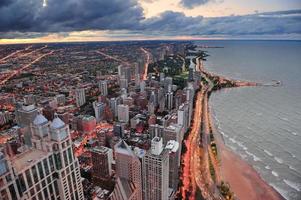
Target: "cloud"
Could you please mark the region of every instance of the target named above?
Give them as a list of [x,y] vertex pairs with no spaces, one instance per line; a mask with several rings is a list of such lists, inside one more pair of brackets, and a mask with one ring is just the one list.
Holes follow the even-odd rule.
[[[112,37],[147,36],[151,37],[182,36],[200,37],[204,36],[217,37],[221,36],[226,37],[254,36],[258,37],[266,35],[272,36],[275,35],[293,35],[301,38],[301,10],[294,10],[264,13],[258,13],[247,15],[236,16],[214,17],[208,18],[200,16],[195,17],[187,16],[181,12],[166,11],[155,17],[147,18],[143,17],[143,10],[136,0],[48,0],[46,8],[42,6],[42,0],[0,0],[0,38],[36,38],[55,33],[63,36],[67,36],[71,33],[82,31],[90,31],[89,34],[94,31],[111,31]],[[110,33],[105,35],[110,37]]]
[[206,18],[200,16],[198,17],[193,17],[185,16],[183,13],[170,11],[162,13],[159,17],[154,17],[143,21],[143,29],[147,31],[155,30],[158,33],[170,35],[188,35],[193,36],[212,35],[210,36],[221,35],[235,36],[244,35],[262,35],[269,34],[267,35],[292,34],[301,34],[301,10],[296,10],[292,11],[287,11],[268,13],[262,13],[249,15]]
[[143,19],[143,9],[138,4],[136,0],[57,0],[47,0],[47,7],[43,7],[43,0],[14,0],[16,1],[9,0],[5,0],[6,3],[0,3],[0,32],[15,31],[51,32],[62,31],[68,31],[92,29],[102,30],[129,29],[139,24],[140,20]]
[[191,9],[197,6],[203,5],[213,0],[181,0],[180,2],[180,6],[181,5],[186,8]]

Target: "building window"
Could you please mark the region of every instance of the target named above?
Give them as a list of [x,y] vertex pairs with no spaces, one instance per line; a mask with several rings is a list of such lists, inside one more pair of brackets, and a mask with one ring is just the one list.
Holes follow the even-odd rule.
[[47,176],[50,172],[49,173],[49,168],[48,164],[47,159],[44,159],[43,162],[44,167],[45,171],[45,173]]
[[69,163],[72,163],[73,159],[72,153],[72,149],[70,147],[68,150]]
[[60,153],[56,153],[58,154],[54,154],[55,162],[57,171],[58,169],[59,171],[62,167],[62,163],[60,155]]
[[15,189],[13,184],[12,183],[9,187],[10,194],[12,198],[13,199],[17,199],[17,197]]
[[27,182],[29,187],[31,187],[33,182],[32,181],[31,175],[29,170],[27,170],[25,171]]
[[67,152],[68,151],[64,151],[63,154],[65,165],[65,166],[69,166],[68,165]]
[[56,179],[53,184],[54,184],[55,192],[56,195],[59,195],[59,190]]
[[34,165],[31,169],[34,180],[35,183],[37,183],[39,179],[37,173],[36,168]]
[[48,157],[49,162],[51,171],[55,171],[54,170],[53,158],[52,155]]
[[44,174],[43,169],[41,162],[39,162],[38,165],[38,169],[40,177],[40,179],[43,179],[44,178]]

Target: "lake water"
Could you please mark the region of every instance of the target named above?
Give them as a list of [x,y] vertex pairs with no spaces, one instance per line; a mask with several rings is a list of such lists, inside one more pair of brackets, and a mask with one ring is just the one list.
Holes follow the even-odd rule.
[[197,44],[216,46],[221,46],[225,48],[209,48],[205,49],[210,55],[204,65],[209,71],[229,77],[242,80],[248,80],[260,82],[272,82],[272,80],[278,80],[282,82],[282,86],[278,87],[256,87],[227,89],[213,94],[210,101],[210,105],[212,109],[217,128],[224,138],[226,145],[248,162],[258,171],[262,178],[272,186],[285,198],[291,200],[301,199],[301,41],[198,41]]

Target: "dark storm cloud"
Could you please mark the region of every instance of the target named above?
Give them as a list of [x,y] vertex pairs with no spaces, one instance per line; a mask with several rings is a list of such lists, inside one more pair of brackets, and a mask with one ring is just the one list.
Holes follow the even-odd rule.
[[301,10],[295,10],[278,12],[262,13],[258,13],[249,15],[206,18],[201,16],[193,17],[187,16],[180,12],[166,11],[158,16],[146,19],[143,16],[143,11],[136,0],[49,0],[46,7],[42,6],[42,0],[0,0],[0,38],[19,38],[38,37],[45,34],[54,33],[67,34],[72,31],[91,30],[98,30],[121,31],[125,34],[152,36],[209,36],[213,37],[223,35],[223,36],[268,35],[285,35],[290,34],[301,35]]
[[46,8],[42,6],[42,0],[16,0],[12,2],[10,1],[6,4],[0,7],[0,32],[11,31],[26,31],[45,32],[68,31],[92,29],[104,30],[109,29],[109,30],[120,29],[130,29],[138,24],[143,17],[143,9],[137,4],[136,0],[48,0]]
[[187,17],[182,13],[169,11],[162,14],[158,17],[151,18],[144,21],[143,26],[144,29],[149,31],[153,30],[171,35],[189,35],[193,36],[212,35],[233,35],[237,36],[242,35],[258,35],[271,34],[269,35],[278,34],[301,34],[301,10],[294,11],[288,11],[256,14],[250,15],[207,18],[199,17]]
[[180,6],[181,5],[186,8],[191,9],[196,6],[203,5],[209,2],[209,1],[213,1],[211,0],[181,0],[180,2]]
[[7,6],[13,2],[13,0],[1,0],[0,3],[0,8],[6,6]]

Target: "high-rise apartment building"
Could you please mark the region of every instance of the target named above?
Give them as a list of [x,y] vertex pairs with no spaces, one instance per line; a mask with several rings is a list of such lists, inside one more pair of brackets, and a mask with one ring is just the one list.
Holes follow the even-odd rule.
[[143,188],[144,200],[167,200],[169,195],[169,152],[166,150],[164,150],[162,138],[156,137],[152,139],[151,148],[142,159]]
[[[120,142],[115,145],[114,150],[115,148],[116,164],[116,175],[118,180],[112,195],[116,200],[123,199],[139,200],[143,199],[142,196],[142,188],[141,167],[141,163],[138,157],[134,153],[131,148],[125,141],[121,140]],[[119,191],[127,191],[124,193]]]
[[93,102],[93,106],[96,120],[97,123],[101,121],[102,119],[103,121],[105,109],[106,104],[101,102],[95,102],[97,101]]
[[93,181],[96,182],[110,179],[110,178],[112,175],[112,166],[113,156],[112,149],[102,146],[96,146],[98,147],[94,147],[91,151],[92,167],[92,173]]
[[108,95],[108,85],[106,80],[102,81],[100,81],[99,84],[99,88],[101,92],[101,95],[106,96]]
[[34,120],[30,128],[32,136],[31,141],[32,139],[33,148],[26,148],[25,146],[23,152],[12,157],[0,155],[0,199],[11,200],[25,200],[29,199],[34,200],[46,200],[50,199],[59,200],[68,200],[75,199],[82,200],[84,199],[78,160],[74,156],[72,148],[72,143],[69,128],[64,122],[57,117],[50,123],[43,115],[39,114]]
[[130,106],[121,104],[119,105],[118,106],[118,121],[128,123],[129,121],[129,107]]
[[84,88],[79,88],[81,89],[76,89],[75,91],[75,95],[76,103],[77,107],[79,107],[85,104],[86,103],[85,90]]

